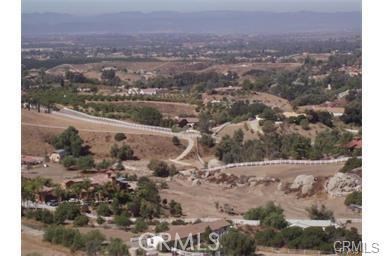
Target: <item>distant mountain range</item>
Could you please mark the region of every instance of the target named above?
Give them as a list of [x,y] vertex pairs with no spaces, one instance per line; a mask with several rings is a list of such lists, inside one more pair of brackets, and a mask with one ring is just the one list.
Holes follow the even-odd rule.
[[362,17],[361,12],[337,12],[333,13],[309,12],[292,12],[276,13],[272,12],[218,11],[206,11],[202,12],[191,12],[187,13],[175,12],[153,12],[149,13],[133,12],[127,12],[95,15],[89,16],[78,16],[66,14],[54,13],[28,13],[22,14],[22,35],[60,34],[115,33],[123,34],[142,33],[194,33],[237,34],[266,34],[289,33],[324,32],[360,32],[362,27]]

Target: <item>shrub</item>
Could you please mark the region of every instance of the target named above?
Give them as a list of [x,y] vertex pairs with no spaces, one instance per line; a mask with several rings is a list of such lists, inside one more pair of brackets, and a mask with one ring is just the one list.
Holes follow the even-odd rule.
[[179,138],[177,136],[173,136],[172,141],[172,142],[175,146],[179,146],[181,144]]
[[213,137],[207,134],[203,134],[200,140],[201,144],[202,144],[210,148],[214,146],[215,144],[215,140],[212,138]]
[[105,224],[105,219],[103,217],[99,216],[98,216],[96,220],[97,224],[102,225],[104,222]]
[[339,171],[345,173],[349,172],[354,169],[362,166],[362,160],[358,158],[354,157],[347,160],[344,165]]
[[[169,230],[169,224],[166,222],[161,222],[157,224],[155,228],[155,232],[157,233],[164,232]],[[173,225],[176,225],[174,224],[173,223],[172,221],[172,224]]]
[[345,201],[344,200],[345,205],[349,205],[353,204],[360,205],[361,207],[362,203],[362,192],[358,192],[356,191],[346,196]]
[[143,232],[148,228],[147,222],[146,224],[145,220],[141,219],[137,219],[134,226],[133,231],[134,233],[138,233]]
[[166,177],[171,176],[177,173],[177,171],[174,165],[168,165],[166,162],[157,160],[151,160],[147,167],[151,170],[152,170],[154,175],[160,177]]
[[109,216],[113,213],[112,212],[109,207],[108,204],[104,203],[103,203],[99,204],[99,205],[96,210],[97,214],[97,215],[102,216]]
[[223,235],[220,239],[220,245],[222,246],[221,250],[223,251],[224,255],[255,255],[256,245],[253,239],[252,239],[247,235],[235,230],[230,230],[230,231]]
[[114,223],[118,226],[123,228],[127,228],[131,223],[131,222],[128,216],[124,215],[115,215],[114,218]]
[[317,205],[312,205],[311,207],[306,209],[310,218],[310,219],[317,220],[334,220],[334,216],[332,211],[327,209],[326,208],[324,205],[321,205],[320,209]]
[[127,138],[125,134],[123,133],[116,133],[114,137],[115,141],[119,141],[118,142],[125,140]]
[[88,155],[89,156],[82,156],[78,158],[77,163],[77,167],[82,170],[87,170],[94,167],[94,160],[92,156]]
[[74,220],[74,226],[78,226],[80,227],[88,225],[89,219],[87,216],[84,215],[81,215],[77,216]]
[[67,169],[76,165],[77,163],[76,157],[75,159],[73,156],[65,156],[62,161],[63,164],[66,169],[67,167]]

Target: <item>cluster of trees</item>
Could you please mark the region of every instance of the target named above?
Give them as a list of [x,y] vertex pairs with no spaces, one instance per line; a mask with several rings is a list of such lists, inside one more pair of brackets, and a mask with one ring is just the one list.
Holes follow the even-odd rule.
[[71,126],[70,126],[63,132],[57,136],[53,138],[52,145],[57,149],[64,149],[66,152],[74,157],[78,157],[81,155],[82,151],[82,147],[83,141],[79,135],[79,133],[77,129]]
[[124,244],[122,240],[115,238],[111,238],[108,245],[103,245],[103,242],[107,240],[104,235],[100,231],[96,230],[90,231],[84,234],[80,233],[80,231],[76,229],[59,226],[52,225],[45,230],[43,238],[44,240],[54,244],[59,244],[68,248],[70,248],[72,252],[83,251],[87,253],[87,255],[97,255],[100,253],[105,253],[112,256],[129,255],[128,251],[128,247]]
[[[226,163],[245,162],[252,161],[261,161],[266,158],[268,159],[285,158],[302,159],[313,158],[314,155],[310,140],[307,138],[298,134],[293,134],[281,135],[275,132],[268,133],[264,135],[259,139],[243,141],[244,139],[244,132],[240,129],[234,132],[233,137],[228,136],[224,136],[220,142],[216,146],[216,150],[215,154],[218,159],[223,161]],[[320,154],[316,157],[320,158]]]
[[175,175],[177,173],[177,169],[176,168],[173,164],[169,165],[165,162],[160,160],[158,160],[153,159],[149,162],[148,167],[151,171],[152,170],[154,175],[158,177],[166,177]]
[[264,230],[256,233],[255,238],[256,243],[260,245],[274,247],[287,247],[291,249],[305,249],[318,250],[329,253],[334,253],[334,241],[346,241],[355,242],[356,245],[361,241],[361,237],[358,233],[356,229],[353,228],[350,230],[343,228],[336,228],[331,226],[324,229],[320,227],[309,227],[304,229],[299,227],[287,227],[281,230],[271,229],[273,228],[267,228]]
[[250,256],[255,255],[256,248],[256,244],[254,239],[248,235],[245,234],[239,231],[234,229],[230,229],[229,231],[220,238],[220,251],[225,255],[248,255]]
[[158,77],[154,79],[148,81],[144,86],[151,87],[157,87],[164,88],[177,87],[182,88],[188,90],[192,89],[198,92],[202,92],[213,89],[219,87],[232,85],[238,79],[238,75],[233,72],[228,72],[227,74],[223,74],[211,71],[211,72],[198,73],[192,72],[186,72],[178,74],[172,77]]
[[[172,120],[163,118],[163,117],[160,111],[154,108],[145,106],[139,107],[121,104],[105,103],[88,103],[82,105],[82,108],[88,111],[89,113],[101,116],[120,119],[123,118],[127,118],[139,123],[148,125],[159,126],[170,127],[176,123]],[[94,111],[89,111],[90,108]]]
[[76,169],[87,170],[92,168],[96,165],[95,164],[93,157],[90,155],[77,157],[77,158],[70,155],[68,155],[64,157],[62,161],[63,166],[67,168],[68,169]]
[[[260,220],[261,228],[255,235],[255,240],[257,244],[266,246],[277,247],[287,247],[291,249],[307,249],[318,250],[326,252],[333,252],[334,248],[332,244],[336,241],[353,241],[357,243],[361,240],[361,236],[358,234],[356,229],[348,230],[344,228],[327,227],[324,231],[322,227],[309,227],[304,229],[299,227],[288,227],[288,224],[283,215],[283,209],[270,202],[263,207],[253,208],[247,211],[244,215],[244,219],[256,220]],[[310,214],[312,219],[328,219],[333,218],[333,213],[329,211],[323,206],[320,208],[314,206],[307,210]]]
[[104,80],[102,81],[108,85],[115,86],[116,86],[120,85],[121,81],[119,77],[116,75],[116,71],[113,69],[103,69],[101,75],[101,79]]
[[57,149],[64,149],[67,155],[63,158],[62,162],[65,167],[69,169],[78,169],[87,170],[94,167],[95,163],[93,158],[90,154],[87,146],[83,146],[83,141],[79,134],[78,130],[70,125],[64,132],[53,138],[51,144]]
[[81,209],[79,204],[67,202],[62,202],[56,209],[54,213],[46,209],[30,209],[24,214],[28,218],[32,218],[45,224],[57,224],[55,225],[64,224],[68,220],[73,221],[74,226],[85,226],[88,224],[89,220],[87,216],[81,214]]
[[200,113],[199,118],[199,127],[200,131],[207,133],[209,132],[209,128],[213,121],[214,124],[221,124],[227,122],[238,122],[246,120],[253,118],[257,115],[262,118],[273,121],[282,120],[283,116],[280,114],[278,109],[273,109],[262,103],[258,102],[241,101],[237,101],[229,105],[217,104],[208,104],[204,112]]
[[342,121],[348,124],[353,124],[361,126],[362,122],[362,105],[361,100],[353,100],[346,106],[343,114],[340,118]]
[[285,228],[288,224],[284,217],[282,208],[276,205],[272,202],[268,202],[264,207],[250,208],[244,215],[244,219],[251,220],[260,220],[260,223],[262,226],[269,227],[277,229],[281,229]]
[[289,123],[293,123],[297,125],[301,125],[303,128],[307,127],[310,123],[314,124],[317,123],[321,123],[331,128],[334,126],[333,121],[333,116],[330,112],[326,111],[320,111],[308,110],[307,112],[306,110],[306,115],[301,115],[294,117],[289,117],[288,120]]
[[121,161],[130,160],[131,160],[135,159],[133,150],[129,145],[125,144],[123,144],[120,148],[117,144],[113,144],[110,150],[110,153],[111,157],[115,158]]

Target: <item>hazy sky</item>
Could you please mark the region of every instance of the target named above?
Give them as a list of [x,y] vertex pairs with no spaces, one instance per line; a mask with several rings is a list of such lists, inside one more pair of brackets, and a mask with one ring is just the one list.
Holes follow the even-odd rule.
[[135,11],[149,12],[154,11],[180,11],[184,12],[193,11],[220,10],[236,10],[273,11],[277,12],[292,11],[323,11],[327,12],[348,11],[361,11],[361,0],[22,0],[22,12],[26,13],[33,12],[55,12],[77,14],[92,14],[116,12]]

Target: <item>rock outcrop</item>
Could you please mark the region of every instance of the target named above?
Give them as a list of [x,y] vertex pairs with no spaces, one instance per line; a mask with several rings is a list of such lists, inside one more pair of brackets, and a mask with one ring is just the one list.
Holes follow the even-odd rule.
[[332,177],[331,177],[325,185],[325,189],[327,193],[331,196],[335,197],[340,196],[345,196],[355,191],[361,191],[362,189],[362,182],[361,177],[355,174],[344,173],[338,172]]

